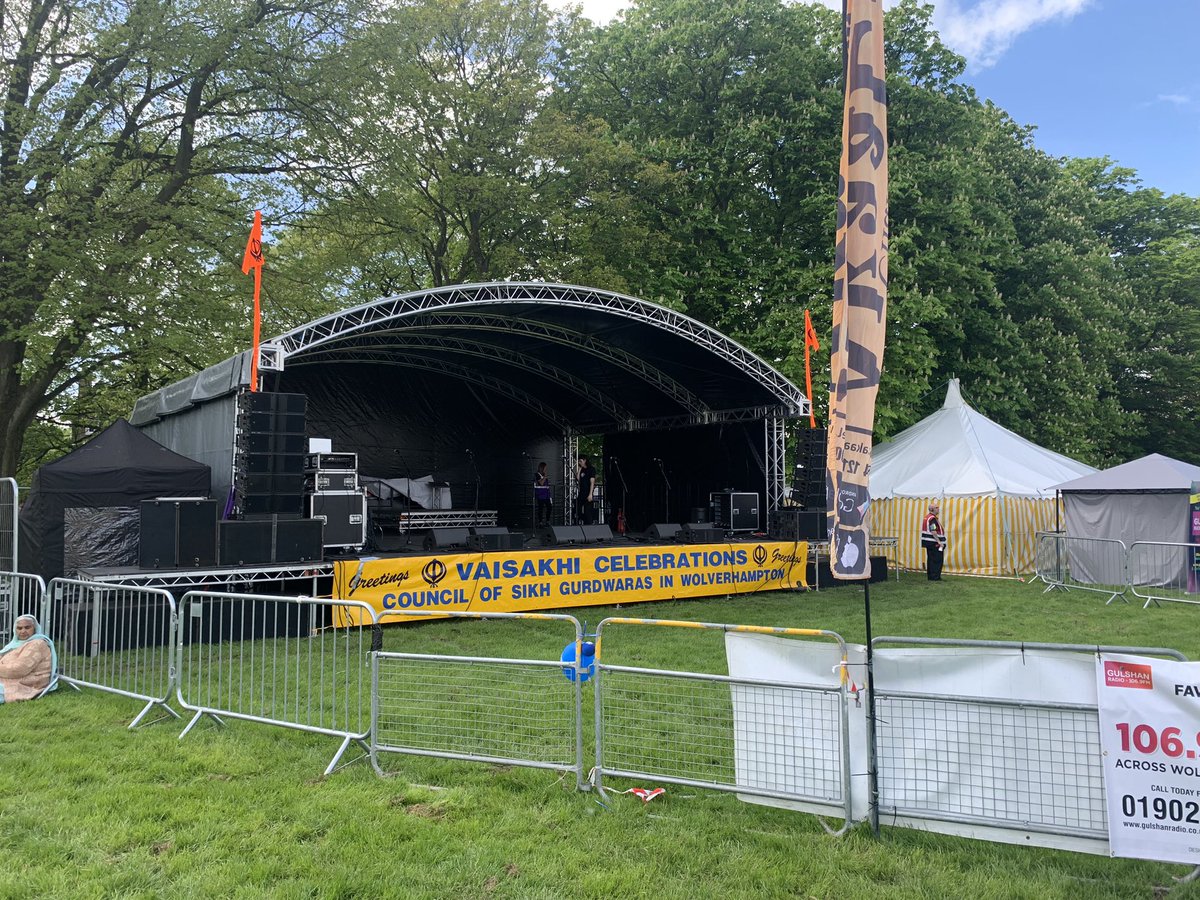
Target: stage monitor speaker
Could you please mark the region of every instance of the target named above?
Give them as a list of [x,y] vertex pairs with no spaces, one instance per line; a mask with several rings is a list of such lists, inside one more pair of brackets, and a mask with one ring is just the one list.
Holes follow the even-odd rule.
[[218,526],[219,547],[217,555],[221,566],[247,566],[273,563],[274,552],[273,541],[275,522],[270,518],[258,520],[230,520],[220,522]]
[[690,543],[719,543],[725,541],[725,534],[723,530],[706,523],[684,523],[681,536],[684,541]]
[[511,533],[504,529],[477,529],[477,533],[470,535],[469,540],[469,547],[474,550],[483,551],[515,550],[522,549],[524,542],[524,535],[520,533]]
[[470,530],[466,527],[440,527],[429,529],[424,539],[423,546],[424,550],[428,551],[453,548],[466,548],[470,538]]
[[502,526],[471,526],[469,529],[471,536],[480,535],[502,535],[509,534],[509,528]]
[[217,501],[201,498],[162,498],[142,502],[140,508],[139,565],[143,568],[190,568],[217,565]]
[[583,526],[577,525],[551,525],[541,531],[541,540],[544,545],[580,544],[584,542],[584,535]]
[[649,538],[657,540],[669,540],[677,538],[681,529],[680,525],[669,523],[653,523],[647,531],[646,534]]
[[583,536],[584,543],[591,543],[607,541],[611,541],[613,537],[610,527],[606,524],[581,525]]
[[273,561],[277,563],[323,561],[323,522],[318,519],[297,519],[295,520],[276,520],[275,528]]

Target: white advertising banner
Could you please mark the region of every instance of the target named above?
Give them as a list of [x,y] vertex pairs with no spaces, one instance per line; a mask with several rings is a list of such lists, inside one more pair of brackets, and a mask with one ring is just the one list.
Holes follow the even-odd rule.
[[1103,654],[1097,658],[1096,671],[1101,744],[1109,826],[1110,855],[1200,865],[1200,663],[1188,663],[1135,656]]

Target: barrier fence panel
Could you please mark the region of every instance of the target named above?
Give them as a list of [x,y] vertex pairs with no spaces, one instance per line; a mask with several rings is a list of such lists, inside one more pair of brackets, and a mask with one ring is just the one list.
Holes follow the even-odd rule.
[[1200,544],[1157,542],[1134,542],[1129,546],[1127,566],[1128,580],[1132,594],[1144,600],[1143,608],[1163,601],[1200,604]]
[[194,591],[183,596],[178,634],[178,702],[195,713],[180,735],[182,739],[205,714],[220,723],[227,717],[344,738],[324,773],[330,774],[351,742],[356,740],[366,752],[369,727],[369,659],[373,615],[370,606],[355,601]]
[[[845,816],[843,831],[851,825],[850,757],[846,678],[847,647],[841,636],[827,630],[764,627],[615,617],[601,621],[596,634],[596,763],[592,781],[605,797],[604,777],[647,779],[797,802],[839,811]],[[841,675],[833,686],[736,677],[723,674],[617,665],[604,661],[604,643],[609,632],[628,625],[651,630],[645,645],[654,646],[667,639],[666,631],[686,629],[795,637],[821,637],[836,641],[841,657]]]
[[[565,626],[553,659],[526,659],[404,652],[373,653],[371,736],[371,761],[379,775],[387,775],[379,758],[385,753],[426,756],[560,770],[575,773],[576,787],[584,790],[581,683],[589,673],[583,672],[582,629],[575,617],[559,614],[402,611],[379,614],[379,623],[407,621],[426,617],[561,623]],[[575,643],[573,662],[563,662],[557,655],[564,644]]]
[[16,572],[19,567],[18,543],[19,531],[18,519],[19,505],[19,489],[14,478],[0,478],[0,572]]
[[1095,682],[1096,653],[1122,653],[1184,659],[1181,653],[1169,649],[891,637],[874,639],[877,785],[880,817],[894,817],[894,823],[986,838],[1107,854],[1107,817]]
[[88,687],[144,701],[145,705],[128,727],[135,728],[149,711],[156,707],[178,719],[178,714],[168,705],[175,678],[174,638],[177,619],[175,599],[166,590],[95,583],[69,579],[52,579],[47,589],[47,608],[43,627],[54,642],[58,656],[60,680],[79,687]]
[[1121,540],[1069,536],[1061,533],[1041,532],[1038,536],[1036,566],[1036,577],[1047,584],[1046,592],[1053,590],[1085,590],[1109,595],[1106,606],[1119,597],[1126,603],[1127,579],[1127,556],[1125,544]]
[[39,576],[0,570],[0,646],[7,643],[13,637],[15,620],[19,615],[31,614],[37,617],[44,630],[47,626],[45,615],[46,586],[44,582]]

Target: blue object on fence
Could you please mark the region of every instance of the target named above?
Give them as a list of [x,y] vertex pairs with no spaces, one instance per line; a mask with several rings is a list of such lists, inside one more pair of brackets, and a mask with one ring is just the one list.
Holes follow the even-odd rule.
[[[595,644],[585,640],[582,644],[582,657],[579,670],[581,684],[587,682],[595,673]],[[568,680],[573,682],[575,678],[575,641],[565,645],[559,660],[564,663],[563,673]]]

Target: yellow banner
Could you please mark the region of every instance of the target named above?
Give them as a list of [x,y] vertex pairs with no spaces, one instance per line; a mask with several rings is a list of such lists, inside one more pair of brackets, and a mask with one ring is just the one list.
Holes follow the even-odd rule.
[[831,520],[832,574],[837,579],[866,579],[870,578],[869,537],[865,515],[870,503],[869,484],[875,405],[883,363],[886,323],[888,256],[888,226],[887,96],[885,79],[882,0],[845,0],[845,86],[842,151],[838,194],[834,300],[832,316],[830,416],[828,425],[827,490]]
[[407,610],[481,612],[518,612],[735,594],[742,595],[807,585],[805,574],[808,557],[808,543],[782,542],[732,544],[561,548],[547,551],[475,553],[337,561],[334,568],[334,599],[362,601],[380,612]]

